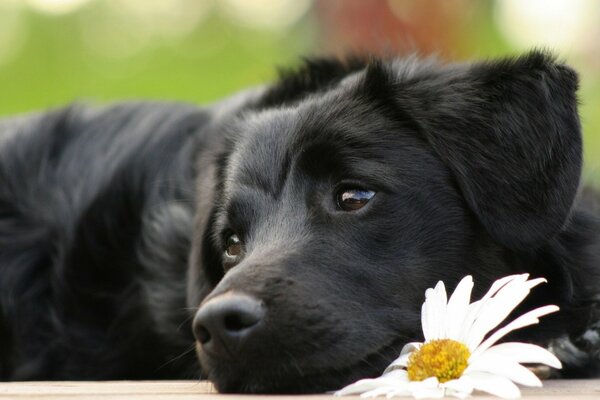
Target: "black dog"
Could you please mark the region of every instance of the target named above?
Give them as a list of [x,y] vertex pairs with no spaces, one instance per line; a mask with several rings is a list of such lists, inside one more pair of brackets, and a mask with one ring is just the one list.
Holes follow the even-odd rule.
[[473,274],[480,295],[494,279],[521,271],[548,278],[548,284],[537,290],[524,308],[557,303],[563,310],[518,338],[551,346],[566,362],[565,376],[598,373],[594,333],[597,320],[596,301],[600,295],[600,225],[596,195],[586,191],[577,199],[582,153],[576,94],[577,74],[545,53],[533,52],[518,58],[490,62],[442,65],[430,59],[312,61],[269,87],[249,91],[208,108],[174,104],[126,104],[98,110],[79,107],[2,121],[0,129],[0,379],[58,379],[189,378],[201,376],[194,352],[193,325],[202,371],[224,392],[315,392],[336,389],[358,378],[379,375],[406,342],[421,339],[420,310],[425,290],[442,278],[451,289],[464,275]]

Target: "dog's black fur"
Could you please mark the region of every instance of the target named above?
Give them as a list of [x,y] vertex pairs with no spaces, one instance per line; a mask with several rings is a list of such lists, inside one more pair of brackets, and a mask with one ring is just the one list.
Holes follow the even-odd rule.
[[[312,392],[336,389],[358,378],[379,375],[406,342],[420,339],[420,311],[424,290],[442,278],[451,289],[464,275],[473,274],[479,296],[495,278],[523,271],[549,279],[521,309],[543,304],[559,304],[561,313],[545,318],[539,327],[523,331],[520,339],[553,346],[566,363],[564,376],[598,373],[593,344],[578,337],[597,322],[595,303],[600,293],[600,226],[596,196],[591,190],[577,196],[581,166],[581,137],[576,98],[577,74],[548,54],[536,51],[517,58],[469,64],[441,64],[432,59],[312,60],[299,70],[288,72],[274,85],[245,92],[206,109],[176,104],[124,104],[97,110],[76,106],[43,114],[4,120],[0,125],[0,378],[4,380],[57,379],[191,378],[200,376],[190,321],[201,302],[232,290],[260,298],[268,309],[263,326],[243,347],[223,358],[198,350],[204,373],[224,392]],[[368,205],[356,211],[342,211],[336,201],[336,193],[355,187],[377,192]],[[234,232],[244,241],[244,257],[235,265],[222,265],[226,238]]]

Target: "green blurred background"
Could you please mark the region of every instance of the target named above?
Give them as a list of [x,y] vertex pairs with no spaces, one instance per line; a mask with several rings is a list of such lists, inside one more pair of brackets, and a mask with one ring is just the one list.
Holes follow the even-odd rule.
[[294,66],[302,55],[368,52],[379,54],[436,53],[443,59],[461,60],[515,54],[533,47],[545,47],[553,50],[581,73],[581,113],[585,136],[586,179],[600,184],[600,0],[515,0],[493,1],[467,0],[88,0],[0,0],[0,116],[62,105],[77,100],[102,103],[121,99],[168,99],[207,103],[246,87],[272,80],[276,75],[276,66]]

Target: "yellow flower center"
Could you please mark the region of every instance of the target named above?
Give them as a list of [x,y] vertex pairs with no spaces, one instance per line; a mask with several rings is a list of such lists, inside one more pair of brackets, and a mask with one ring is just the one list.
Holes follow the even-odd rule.
[[409,380],[414,381],[421,381],[430,377],[437,377],[438,381],[442,383],[459,378],[468,365],[468,360],[470,356],[470,351],[464,344],[450,339],[431,340],[422,345],[419,350],[412,353],[408,359],[407,369]]

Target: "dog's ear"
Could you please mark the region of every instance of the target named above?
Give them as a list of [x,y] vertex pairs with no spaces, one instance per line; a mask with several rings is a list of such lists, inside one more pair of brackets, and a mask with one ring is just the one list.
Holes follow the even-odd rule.
[[518,58],[472,64],[443,67],[436,71],[432,68],[421,78],[415,76],[393,83],[396,106],[401,108],[413,118],[421,133],[452,172],[469,206],[492,237],[509,248],[522,249],[538,246],[551,237],[562,228],[569,215],[579,183],[582,163],[582,142],[577,107],[578,76],[575,72],[544,52],[534,51]]

